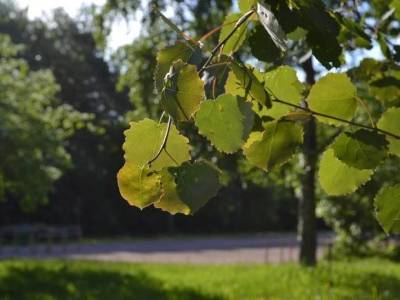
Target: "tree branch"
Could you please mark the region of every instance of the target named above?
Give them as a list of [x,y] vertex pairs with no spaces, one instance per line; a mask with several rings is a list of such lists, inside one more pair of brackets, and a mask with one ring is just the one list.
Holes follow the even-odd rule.
[[241,25],[245,23],[253,14],[256,10],[252,9],[245,14],[239,19],[234,27],[230,33],[221,41],[218,44],[211,52],[210,56],[205,63],[198,72],[200,74],[205,70],[217,53],[221,48],[228,41]]

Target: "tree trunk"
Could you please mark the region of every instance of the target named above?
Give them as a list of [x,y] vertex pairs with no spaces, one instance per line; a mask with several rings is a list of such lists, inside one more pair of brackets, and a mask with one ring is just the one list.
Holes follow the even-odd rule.
[[[299,260],[302,265],[308,266],[312,266],[316,264],[317,237],[316,226],[316,218],[315,177],[317,157],[317,151],[316,122],[314,118],[311,118],[308,122],[304,124],[304,137],[303,160],[303,167],[304,173],[302,179],[302,186],[299,197],[298,226],[298,237],[300,241],[300,247]],[[302,66],[306,74],[307,82],[312,85],[315,81],[315,73],[311,58],[304,62]]]

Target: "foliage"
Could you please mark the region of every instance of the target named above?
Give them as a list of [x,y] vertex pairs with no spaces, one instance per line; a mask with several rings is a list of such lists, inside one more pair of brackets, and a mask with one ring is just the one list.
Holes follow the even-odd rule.
[[66,148],[66,141],[76,130],[84,127],[86,122],[92,118],[89,114],[82,114],[73,109],[70,105],[60,103],[56,96],[59,91],[59,87],[55,82],[54,76],[49,70],[31,71],[26,61],[15,57],[22,50],[20,46],[13,45],[8,35],[0,35],[0,112],[1,116],[0,123],[0,157],[1,191],[0,200],[6,200],[10,198],[18,200],[25,209],[30,209],[46,201],[54,183],[70,165],[70,155]]
[[[156,83],[160,90],[161,79],[164,75],[161,106],[169,116],[168,124],[162,125],[170,128],[173,121],[178,129],[193,118],[199,134],[205,136],[216,149],[228,153],[237,152],[241,147],[248,162],[268,171],[287,162],[303,143],[302,125],[312,117],[320,122],[320,126],[332,125],[340,128],[339,137],[333,135],[320,160],[319,179],[322,188],[329,196],[341,196],[354,192],[371,179],[375,169],[391,154],[397,155],[397,144],[399,140],[397,121],[400,117],[400,113],[392,100],[382,101],[382,90],[377,99],[388,109],[376,126],[370,115],[371,125],[358,118],[357,109],[361,108],[369,113],[368,105],[357,95],[357,87],[346,73],[330,73],[322,77],[314,84],[304,89],[295,76],[295,71],[288,66],[272,67],[265,72],[244,64],[236,54],[246,43],[246,31],[257,27],[258,35],[251,35],[251,47],[261,47],[254,39],[260,39],[260,23],[265,30],[263,34],[270,37],[283,58],[291,43],[284,37],[299,27],[307,33],[303,38],[315,57],[327,68],[340,66],[342,49],[348,47],[352,39],[346,41],[338,38],[343,29],[355,39],[360,38],[369,43],[371,37],[363,31],[368,29],[360,27],[344,14],[330,11],[319,0],[277,3],[264,6],[257,1],[240,3],[240,7],[250,7],[250,9],[227,17],[222,25],[217,46],[213,48],[210,55],[201,63],[192,57],[200,57],[199,50],[193,39],[182,33],[171,22],[167,22],[182,41],[161,51],[157,76]],[[145,152],[149,159],[141,168],[145,173],[167,148],[170,130],[166,130],[162,139],[158,139],[155,149]],[[376,88],[382,88],[397,79],[371,79],[375,74],[368,74],[360,68],[357,80]],[[253,122],[249,114],[235,108],[238,100],[253,108],[253,113],[263,122]],[[392,214],[379,214],[387,219],[381,223],[391,222]],[[226,82],[224,90],[218,91],[215,86],[221,82]],[[223,73],[208,71],[225,65]],[[126,140],[138,146],[141,139]],[[392,59],[391,49],[387,49],[388,58]],[[159,197],[166,194],[161,186]],[[157,177],[164,171],[154,170]],[[177,170],[183,167],[176,161]],[[174,178],[176,184],[179,178],[170,173]],[[397,93],[395,86],[390,92]],[[150,201],[157,202],[157,196]],[[214,84],[208,85],[208,79]],[[124,168],[130,165],[128,160]],[[327,133],[332,130],[327,126]],[[168,185],[169,190],[175,185]],[[204,84],[199,82],[201,76]],[[148,148],[149,144],[142,147]]]
[[151,299],[225,300],[246,299],[297,299],[301,300],[318,299],[399,299],[400,271],[398,264],[382,259],[367,259],[365,260],[322,262],[316,269],[304,268],[293,264],[271,265],[221,265],[207,266],[201,265],[143,264],[73,261],[1,261],[0,266],[0,293],[4,299],[77,299],[136,299],[140,300]]

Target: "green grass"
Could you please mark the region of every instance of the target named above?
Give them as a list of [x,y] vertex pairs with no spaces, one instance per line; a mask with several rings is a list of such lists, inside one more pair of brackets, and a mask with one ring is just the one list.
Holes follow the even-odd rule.
[[232,299],[293,299],[298,300],[323,299],[350,299],[354,300],[375,299],[400,299],[400,265],[386,260],[369,259],[347,262],[321,263],[316,269],[309,269],[290,264],[275,266],[250,266],[246,265],[224,266],[174,265],[109,263],[72,261],[25,261],[21,260],[0,262],[0,299],[32,300],[39,299],[108,299],[112,300],[127,299],[143,299],[147,300],[170,299],[182,300],[187,299],[213,300]]

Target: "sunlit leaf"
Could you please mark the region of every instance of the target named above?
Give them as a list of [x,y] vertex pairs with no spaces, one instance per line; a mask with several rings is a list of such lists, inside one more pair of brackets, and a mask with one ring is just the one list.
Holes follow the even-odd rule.
[[117,175],[117,178],[119,190],[122,196],[130,205],[135,206],[141,209],[150,205],[160,199],[161,193],[160,176],[156,173],[147,167],[141,168],[132,163],[126,163],[120,170]]
[[322,188],[329,196],[339,196],[349,194],[355,191],[369,180],[373,173],[373,170],[359,170],[348,165],[336,158],[333,149],[328,149],[323,154],[321,158],[319,172],[319,181]]
[[[349,121],[353,118],[357,107],[356,92],[356,88],[349,79],[346,74],[330,73],[322,78],[312,87],[309,95],[307,101],[310,109],[316,112],[324,114]],[[319,121],[334,125],[343,125],[343,122],[329,118],[318,116],[317,117]]]
[[[383,113],[377,125],[381,129],[396,135],[400,135],[400,108],[390,108],[385,112]],[[389,152],[395,155],[400,156],[400,140],[390,136],[386,135],[386,137],[389,142]]]
[[[126,138],[123,147],[126,156],[124,156],[126,163],[135,165],[140,168],[146,166],[151,159],[153,159],[160,148],[167,129],[167,124],[164,123],[160,124],[155,121],[149,119],[145,119],[141,121],[130,123],[130,128],[124,132]],[[180,134],[172,124],[166,146],[166,151],[163,151],[157,160],[152,163],[151,168],[153,170],[160,170],[165,167],[176,166],[190,159],[188,139]]]
[[275,121],[267,123],[264,132],[253,132],[246,143],[243,148],[246,158],[254,165],[267,171],[283,164],[289,160],[303,141],[303,131],[299,126],[292,122],[284,121]]
[[385,187],[380,190],[374,200],[376,211],[376,216],[381,226],[382,226],[386,233],[400,233],[400,185],[399,185]]
[[352,167],[359,169],[375,169],[385,157],[387,152],[387,142],[384,135],[378,134],[365,129],[361,129],[353,133],[347,132],[340,135],[335,141],[332,146],[336,157],[343,162]]
[[220,151],[228,153],[232,153],[240,149],[248,137],[253,125],[254,116],[249,102],[245,102],[242,98],[228,94],[224,94],[219,96],[216,100],[208,100],[203,102],[199,110],[196,114],[195,121],[196,126],[199,128],[199,133],[204,136]]
[[182,61],[178,61],[172,66],[170,71],[166,76],[165,84],[162,92],[161,107],[176,121],[189,121],[197,110],[205,96],[204,83],[200,78],[194,65],[183,64]]
[[[229,55],[237,51],[242,45],[246,38],[247,24],[245,22],[236,29],[235,32],[224,45],[222,50],[222,54]],[[232,31],[236,25],[236,24],[242,15],[237,13],[227,15],[221,29],[219,38],[219,42],[223,41]]]

